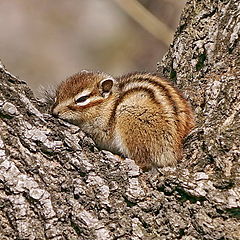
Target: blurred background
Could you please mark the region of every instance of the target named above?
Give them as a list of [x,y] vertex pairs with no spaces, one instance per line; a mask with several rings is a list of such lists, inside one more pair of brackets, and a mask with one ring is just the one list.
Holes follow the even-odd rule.
[[55,85],[69,76],[83,69],[100,70],[116,75],[134,71],[156,71],[156,62],[160,60],[167,50],[179,21],[180,15],[186,1],[182,0],[83,0],[43,0],[39,1],[33,0],[1,0],[0,5],[1,12],[0,17],[0,58],[9,71],[27,82],[36,94],[40,86]]

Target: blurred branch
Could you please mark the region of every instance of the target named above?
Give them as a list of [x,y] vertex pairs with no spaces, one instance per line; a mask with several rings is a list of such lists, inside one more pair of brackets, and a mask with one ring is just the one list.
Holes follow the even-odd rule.
[[187,0],[159,0],[159,2],[163,2],[161,1],[168,3],[175,5],[173,6],[179,6],[177,7],[184,8],[182,7],[186,4]]
[[172,40],[174,32],[167,25],[161,21],[151,13],[136,0],[115,0],[116,3],[129,15],[137,22],[146,30],[156,37],[158,39],[164,43],[164,44],[169,45]]
[[[185,4],[187,0],[164,0],[162,1],[169,2],[170,2],[174,4]],[[163,0],[159,0],[160,2]]]

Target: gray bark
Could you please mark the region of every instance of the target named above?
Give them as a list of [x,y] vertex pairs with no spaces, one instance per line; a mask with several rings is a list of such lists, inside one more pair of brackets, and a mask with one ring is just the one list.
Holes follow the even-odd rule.
[[150,172],[142,173],[132,160],[121,161],[109,152],[97,150],[93,141],[89,138],[77,127],[55,119],[45,111],[46,104],[36,100],[25,82],[11,75],[1,64],[0,69],[0,239],[132,239],[136,240],[149,239],[240,239],[240,165],[239,154],[240,122],[239,118],[240,102],[239,84],[240,72],[239,52],[240,4],[238,0],[199,1],[193,0],[187,3],[173,41],[168,52],[159,66],[158,71],[175,82],[191,102],[196,113],[197,126],[186,140],[184,159],[174,168],[165,168],[156,173]]

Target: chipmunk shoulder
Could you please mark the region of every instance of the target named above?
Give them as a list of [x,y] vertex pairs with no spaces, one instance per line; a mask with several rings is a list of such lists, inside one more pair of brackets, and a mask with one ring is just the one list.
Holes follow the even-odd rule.
[[141,168],[145,170],[156,167],[170,166],[176,164],[178,160],[182,158],[182,143],[184,138],[194,126],[194,117],[190,105],[180,92],[169,81],[154,74],[146,73],[132,73],[115,78],[105,73],[83,71],[72,76],[65,81],[61,83],[57,90],[56,96],[56,100],[52,108],[53,115],[77,125],[86,133],[91,136],[99,148],[108,150],[114,153],[133,159]]

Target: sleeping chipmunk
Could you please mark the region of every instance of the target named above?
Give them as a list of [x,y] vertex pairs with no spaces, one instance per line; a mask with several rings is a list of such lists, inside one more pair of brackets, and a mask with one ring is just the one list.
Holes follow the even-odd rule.
[[107,74],[100,72],[93,72],[83,71],[72,76],[65,81],[58,87],[56,95],[56,100],[52,109],[53,115],[77,125],[94,140],[98,147],[132,159],[144,170],[148,170],[154,167],[158,167],[171,166],[176,164],[178,160],[182,158],[182,145],[183,139],[190,131],[194,126],[194,120],[192,111],[190,106],[181,93],[166,80],[156,75],[148,73],[132,73],[115,78]]

